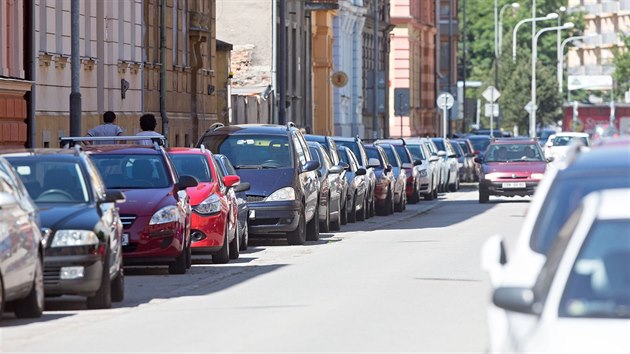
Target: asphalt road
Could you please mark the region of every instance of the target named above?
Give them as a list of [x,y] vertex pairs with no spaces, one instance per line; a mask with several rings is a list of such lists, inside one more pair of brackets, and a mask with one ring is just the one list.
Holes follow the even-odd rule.
[[490,295],[487,277],[479,268],[479,251],[484,240],[496,232],[515,238],[528,205],[529,198],[499,199],[492,198],[489,204],[478,204],[476,187],[469,185],[456,193],[442,194],[438,200],[410,205],[406,211],[389,217],[377,217],[343,227],[341,232],[323,234],[320,242],[310,242],[304,246],[288,246],[281,240],[257,240],[238,260],[227,265],[215,265],[203,258],[196,258],[192,271],[185,275],[170,275],[162,268],[126,269],[126,299],[112,309],[88,311],[79,297],[65,297],[46,300],[47,310],[39,320],[17,320],[9,312],[0,323],[0,352],[110,353],[215,352],[362,352],[485,352],[487,338],[485,304]]

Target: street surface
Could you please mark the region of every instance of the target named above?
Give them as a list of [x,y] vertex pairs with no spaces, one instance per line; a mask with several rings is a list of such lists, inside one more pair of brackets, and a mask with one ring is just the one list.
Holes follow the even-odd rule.
[[479,268],[479,254],[483,240],[495,233],[502,233],[512,240],[516,237],[528,205],[529,198],[491,198],[490,204],[479,204],[476,186],[469,184],[456,193],[441,194],[439,200],[409,205],[405,212],[342,226],[342,232],[322,234],[320,242],[309,242],[304,246],[287,246],[283,240],[253,240],[249,249],[235,262],[225,265],[215,265],[205,258],[196,258],[190,273],[183,275],[168,275],[166,269],[154,268],[126,269],[126,299],[109,310],[88,311],[80,298],[67,297],[48,299],[46,311],[40,320],[16,320],[11,313],[5,314],[0,326],[0,353],[24,352],[85,353],[90,352],[117,353],[252,352],[457,352],[480,353],[485,351],[487,339],[485,310],[490,288],[486,276]]

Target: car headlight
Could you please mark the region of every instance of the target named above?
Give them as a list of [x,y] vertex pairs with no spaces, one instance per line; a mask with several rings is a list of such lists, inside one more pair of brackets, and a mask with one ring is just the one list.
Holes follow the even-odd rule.
[[541,173],[532,173],[531,175],[531,179],[541,180],[543,178],[543,174]]
[[219,195],[213,194],[207,198],[199,204],[191,208],[195,211],[200,214],[213,214],[219,212],[221,209],[221,201]]
[[83,246],[95,245],[99,245],[99,240],[95,233],[91,231],[85,230],[59,230],[55,232],[51,247]]
[[427,175],[427,170],[420,170],[419,172],[419,176],[424,177],[428,176]]
[[484,175],[483,179],[487,180],[491,180],[492,181],[498,178],[499,178],[499,174],[495,173],[488,173]]
[[176,222],[178,219],[178,211],[176,206],[166,206],[155,213],[151,218],[149,224],[150,225],[162,224],[172,222]]
[[266,198],[263,200],[268,202],[271,201],[288,201],[295,200],[295,190],[291,187],[287,187],[277,190],[270,195]]

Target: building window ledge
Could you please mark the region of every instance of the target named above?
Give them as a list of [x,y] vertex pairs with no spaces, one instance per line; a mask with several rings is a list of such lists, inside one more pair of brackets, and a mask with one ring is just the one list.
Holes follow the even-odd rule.
[[83,64],[83,68],[88,71],[94,70],[93,69],[95,65],[98,61],[99,60],[93,57],[81,57],[81,63]]
[[55,66],[58,69],[64,69],[69,61],[69,56],[62,54],[57,54],[54,56]]
[[49,67],[54,58],[54,55],[50,53],[46,52],[40,52],[39,57],[38,55],[39,64],[40,66],[44,66]]

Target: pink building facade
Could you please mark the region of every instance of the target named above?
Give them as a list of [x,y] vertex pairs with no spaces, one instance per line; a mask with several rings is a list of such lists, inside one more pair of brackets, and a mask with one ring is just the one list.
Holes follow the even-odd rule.
[[[390,35],[391,42],[390,63],[390,82],[389,86],[390,94],[389,131],[391,137],[435,136],[437,128],[434,123],[436,94],[435,89],[435,37],[436,33],[435,20],[435,2],[431,0],[391,0],[391,21],[395,26]],[[409,103],[410,111],[408,116],[395,116],[394,97],[395,88],[409,88],[410,94],[410,99]]]

